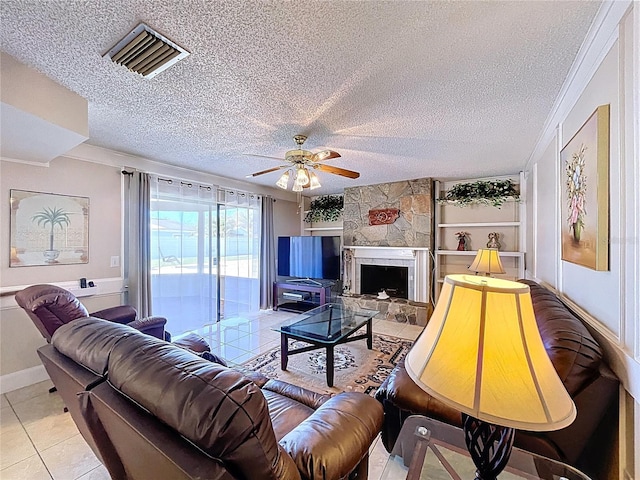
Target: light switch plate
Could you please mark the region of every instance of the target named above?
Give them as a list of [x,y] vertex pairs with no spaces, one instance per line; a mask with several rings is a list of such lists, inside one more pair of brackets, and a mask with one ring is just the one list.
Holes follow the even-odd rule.
[[110,263],[110,267],[119,267],[120,265],[120,257],[118,256],[111,256]]

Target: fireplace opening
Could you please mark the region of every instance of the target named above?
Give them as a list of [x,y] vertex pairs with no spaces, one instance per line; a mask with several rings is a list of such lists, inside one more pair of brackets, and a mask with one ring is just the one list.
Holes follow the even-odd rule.
[[361,264],[361,271],[360,294],[377,294],[383,290],[385,290],[389,296],[394,297],[408,299],[408,267],[388,266],[371,265]]

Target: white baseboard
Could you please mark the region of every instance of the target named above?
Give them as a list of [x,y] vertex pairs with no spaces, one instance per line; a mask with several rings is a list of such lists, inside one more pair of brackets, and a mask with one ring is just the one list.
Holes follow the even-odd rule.
[[0,376],[0,394],[2,394],[49,379],[49,377],[43,365],[33,367],[19,371]]

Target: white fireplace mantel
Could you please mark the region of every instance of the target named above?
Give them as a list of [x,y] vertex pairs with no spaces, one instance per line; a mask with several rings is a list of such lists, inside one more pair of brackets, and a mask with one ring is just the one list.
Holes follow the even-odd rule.
[[398,247],[364,246],[344,246],[345,262],[345,291],[354,294],[360,294],[360,265],[364,264],[405,266],[409,268],[409,300],[429,303],[430,281],[430,255],[428,247]]

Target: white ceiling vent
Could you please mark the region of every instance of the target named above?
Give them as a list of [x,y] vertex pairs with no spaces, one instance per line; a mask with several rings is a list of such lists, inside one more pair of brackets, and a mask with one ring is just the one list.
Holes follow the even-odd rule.
[[103,57],[109,57],[113,62],[126,67],[130,70],[147,78],[151,78],[189,55],[189,52],[153,30],[145,24],[140,24],[106,53]]

